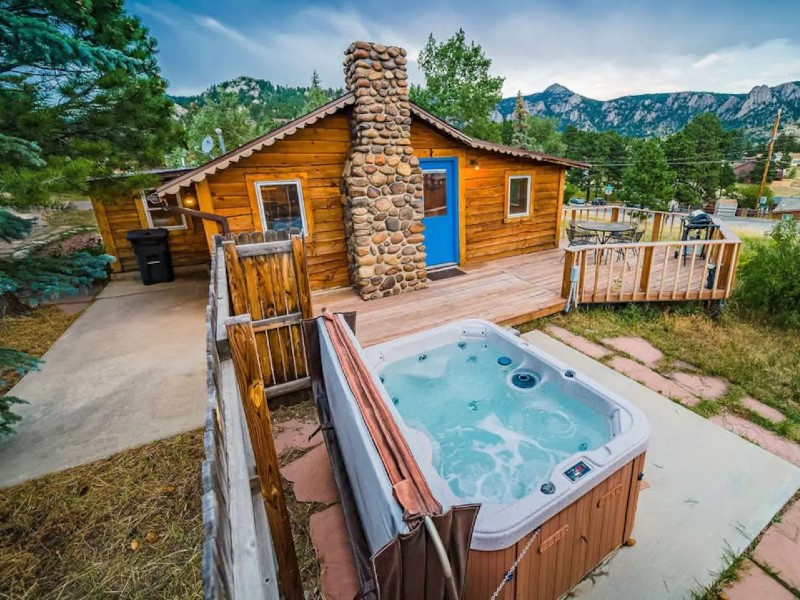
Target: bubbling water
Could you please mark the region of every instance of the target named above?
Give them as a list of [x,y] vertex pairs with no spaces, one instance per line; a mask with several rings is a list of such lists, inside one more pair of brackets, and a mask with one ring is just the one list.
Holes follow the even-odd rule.
[[407,426],[424,432],[433,447],[433,465],[457,497],[471,502],[510,503],[529,494],[548,479],[554,466],[574,453],[598,448],[611,438],[608,419],[578,399],[564,396],[556,382],[543,378],[541,382],[529,389],[515,387],[507,382],[508,374],[519,366],[512,356],[512,365],[498,364],[498,358],[505,356],[499,349],[484,343],[464,341],[427,351],[390,364],[381,373],[384,385]]

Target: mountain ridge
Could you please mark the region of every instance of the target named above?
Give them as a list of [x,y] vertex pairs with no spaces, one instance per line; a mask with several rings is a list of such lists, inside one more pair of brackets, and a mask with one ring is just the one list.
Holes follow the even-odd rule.
[[[782,122],[791,123],[800,120],[800,80],[771,86],[761,85],[753,87],[749,92],[740,94],[697,91],[684,91],[629,95],[607,100],[599,100],[581,95],[558,83],[551,84],[544,91],[522,96],[528,112],[533,115],[556,119],[559,130],[571,125],[580,129],[592,131],[617,130],[620,134],[638,137],[663,137],[681,129],[692,117],[704,112],[712,112],[718,116],[726,128],[742,128],[752,137],[768,137],[778,107],[784,110]],[[516,96],[502,99],[492,114],[492,119],[498,123],[513,117]]]

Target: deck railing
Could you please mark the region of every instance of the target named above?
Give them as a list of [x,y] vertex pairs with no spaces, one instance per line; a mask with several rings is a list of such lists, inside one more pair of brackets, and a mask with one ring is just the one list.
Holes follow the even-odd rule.
[[562,296],[569,299],[572,286],[573,267],[579,267],[578,279],[575,283],[575,300],[579,303],[596,303],[700,300],[721,300],[730,297],[734,285],[740,250],[741,240],[721,221],[714,217],[716,228],[709,240],[680,240],[682,229],[680,219],[683,214],[618,207],[594,207],[578,208],[566,207],[565,220],[633,222],[643,223],[646,227],[644,241],[633,243],[618,243],[575,246],[566,248],[562,284]]
[[[645,233],[641,241],[655,242],[680,239],[682,229],[680,220],[688,213],[660,211],[619,206],[591,206],[581,207],[563,206],[565,225],[571,221],[578,222],[618,222],[636,224],[644,227]],[[562,237],[566,237],[565,229],[562,233]]]

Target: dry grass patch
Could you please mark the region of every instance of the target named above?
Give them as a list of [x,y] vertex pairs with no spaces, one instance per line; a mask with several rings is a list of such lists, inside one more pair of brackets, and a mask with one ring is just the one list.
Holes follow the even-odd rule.
[[[671,371],[672,362],[679,359],[697,366],[704,374],[723,377],[731,383],[731,389],[716,406],[723,405],[792,439],[800,441],[800,338],[797,331],[782,329],[748,319],[731,310],[716,319],[700,308],[683,306],[656,308],[640,305],[630,305],[623,307],[590,307],[529,324],[528,329],[553,323],[595,341],[608,337],[623,335],[642,337],[664,352],[666,358],[659,369],[663,374]],[[737,403],[745,393],[781,411],[787,418],[783,424],[776,426],[751,414]],[[704,406],[706,412],[713,411],[714,407]]]
[[[66,330],[79,315],[67,315],[55,306],[43,306],[21,316],[10,316],[0,319],[0,347],[5,347],[24,352],[36,357],[41,357]],[[0,371],[0,395],[4,394],[21,379],[21,375],[13,371]]]
[[204,457],[201,431],[194,431],[124,452],[103,460],[40,478],[2,491],[0,497],[0,598],[202,598],[201,565],[202,521],[201,512],[201,465]]

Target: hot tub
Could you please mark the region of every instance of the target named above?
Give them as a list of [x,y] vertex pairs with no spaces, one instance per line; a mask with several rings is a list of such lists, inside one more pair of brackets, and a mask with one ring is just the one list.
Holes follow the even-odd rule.
[[503,598],[558,598],[631,536],[649,429],[643,414],[626,400],[508,331],[484,321],[467,319],[364,349],[364,359],[382,383],[382,392],[434,494],[444,507],[473,502],[481,504],[470,547],[466,597],[487,599],[538,529],[523,561],[504,591]]

